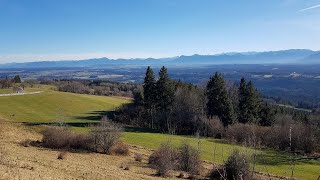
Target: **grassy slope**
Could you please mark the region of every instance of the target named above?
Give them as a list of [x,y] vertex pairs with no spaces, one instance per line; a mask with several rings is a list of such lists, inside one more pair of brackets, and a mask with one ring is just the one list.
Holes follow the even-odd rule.
[[13,121],[20,122],[25,122],[40,123],[61,121],[62,120],[66,122],[90,122],[98,120],[100,115],[100,111],[105,111],[112,110],[126,101],[121,99],[109,97],[95,96],[87,95],[83,95],[68,93],[51,91],[47,91],[40,94],[17,96],[4,97],[0,97],[0,118]]
[[[184,141],[188,142],[196,148],[200,145],[202,159],[212,161],[221,165],[225,159],[226,160],[232,150],[238,149],[247,153],[247,154],[251,154],[255,151],[257,155],[259,153],[258,163],[255,169],[262,172],[267,172],[278,175],[283,176],[291,176],[290,160],[293,158],[290,154],[275,151],[271,150],[255,150],[234,145],[224,143],[218,140],[214,140],[209,138],[201,138],[200,141],[197,138],[181,136],[176,136],[163,134],[153,133],[131,132],[126,132],[123,138],[124,141],[130,144],[137,145],[154,149],[158,147],[161,143],[169,140],[172,144],[177,145]],[[301,160],[296,162],[294,172],[294,176],[303,179],[317,179],[319,175],[320,161],[312,160]],[[216,154],[214,157],[214,149],[216,149]],[[301,158],[300,156],[295,158]]]
[[[0,118],[18,122],[30,122],[34,123],[43,122],[54,122],[61,118],[61,114],[64,114],[64,118],[66,122],[73,122],[77,123],[86,122],[91,122],[99,120],[99,111],[111,110],[115,107],[127,101],[120,99],[108,97],[95,96],[49,91],[47,91],[41,94],[20,96],[4,97],[0,97]],[[126,132],[123,137],[123,140],[128,143],[133,145],[137,145],[153,149],[157,148],[162,142],[169,140],[174,144],[177,145],[184,140],[188,141],[197,148],[199,140],[195,138],[182,136],[175,136],[157,133],[139,132]],[[287,154],[274,151],[268,151],[265,150],[256,152],[262,156],[257,167],[259,171],[268,172],[283,176],[291,176],[290,163],[291,156]],[[250,154],[254,150],[233,145],[225,144],[217,140],[206,138],[200,140],[201,153],[202,159],[213,161],[220,164],[225,160],[233,149],[236,148],[246,151]],[[294,176],[304,179],[315,179],[319,176],[320,162],[314,160],[312,161],[299,161],[295,167]],[[79,131],[88,131],[88,128],[73,128]],[[214,149],[216,149],[216,154],[214,157]]]
[[[25,88],[24,92],[28,93],[29,92],[43,91],[47,91],[55,88],[54,86],[46,85],[37,85],[33,88]],[[0,89],[0,94],[6,94],[17,93],[12,89],[14,88],[7,88],[5,89]]]
[[[122,138],[122,140],[129,144],[154,149],[158,148],[160,144],[164,142],[169,141],[177,147],[183,142],[185,141],[191,144],[193,147],[198,148],[200,145],[201,153],[201,158],[204,160],[211,161],[218,164],[222,164],[228,157],[235,148],[243,152],[244,152],[248,155],[257,154],[257,164],[254,171],[258,171],[275,175],[290,177],[291,173],[290,161],[293,159],[299,159],[303,157],[299,156],[293,157],[291,154],[272,150],[256,150],[236,145],[229,144],[225,143],[220,140],[209,138],[201,138],[200,140],[194,137],[188,136],[181,136],[147,132],[137,131],[135,132],[125,132]],[[296,160],[296,163],[294,167],[294,177],[301,179],[317,179],[319,175],[320,164],[320,160]],[[78,132],[87,132],[90,130],[88,128],[80,127],[73,127]]]

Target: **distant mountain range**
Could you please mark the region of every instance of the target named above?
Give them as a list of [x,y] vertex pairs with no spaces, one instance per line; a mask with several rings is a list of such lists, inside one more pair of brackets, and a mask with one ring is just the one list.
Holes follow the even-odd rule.
[[0,68],[50,68],[73,67],[100,67],[107,66],[130,65],[142,66],[151,65],[185,65],[183,66],[192,65],[203,65],[226,64],[294,64],[320,64],[320,51],[314,51],[306,49],[293,49],[289,50],[276,51],[262,52],[254,52],[232,53],[228,53],[212,55],[203,55],[181,56],[169,58],[162,58],[156,59],[152,58],[144,59],[119,59],[97,58],[93,59],[70,61],[72,60],[56,61],[44,61],[36,62],[16,63],[0,64]]

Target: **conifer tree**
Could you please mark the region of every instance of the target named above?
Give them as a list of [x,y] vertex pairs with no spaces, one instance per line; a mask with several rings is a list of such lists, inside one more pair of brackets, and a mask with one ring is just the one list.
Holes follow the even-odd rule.
[[246,86],[246,82],[244,78],[241,78],[238,93],[239,91],[239,112],[238,117],[239,117],[238,121],[241,123],[245,123],[247,122],[248,114],[247,105],[246,107],[247,100],[247,96],[246,92],[247,90]]
[[234,121],[234,113],[230,99],[229,99],[227,91],[225,86],[225,82],[222,75],[216,72],[214,76],[210,78],[210,79],[207,85],[207,93],[206,93],[208,101],[207,103],[208,115],[212,117],[214,116],[218,116],[221,120],[224,125],[225,126],[226,126],[233,123]]
[[22,82],[20,76],[18,75],[16,75],[13,80],[14,80],[14,83],[21,83]]
[[270,126],[274,123],[275,119],[275,114],[273,110],[271,108],[266,102],[261,108],[260,113],[260,119],[259,124],[262,126]]
[[154,106],[156,98],[156,82],[155,77],[153,71],[149,65],[146,72],[146,75],[144,79],[143,89],[144,99],[144,104],[146,109],[150,109]]
[[174,97],[174,87],[169,77],[167,72],[167,68],[164,67],[164,66],[160,69],[159,74],[159,78],[156,85],[157,91],[157,99],[158,107],[163,110],[167,110],[171,105],[173,101]]
[[247,122],[254,123],[260,122],[259,121],[259,114],[261,106],[261,100],[259,94],[252,81],[249,81],[249,82],[246,87],[246,104],[245,102],[247,117]]
[[143,92],[142,94],[141,90],[136,90],[138,91],[133,92],[134,104],[137,106],[143,106],[144,105],[144,101]]
[[261,99],[257,90],[254,85],[252,81],[250,81],[246,84],[245,80],[243,77],[240,82],[239,89],[239,122],[244,123],[257,123],[260,121],[261,105],[262,100]]

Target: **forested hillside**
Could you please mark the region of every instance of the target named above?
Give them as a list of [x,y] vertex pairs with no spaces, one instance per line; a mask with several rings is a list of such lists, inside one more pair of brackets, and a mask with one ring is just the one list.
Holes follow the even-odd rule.
[[159,78],[156,79],[152,69],[148,67],[144,81],[143,88],[141,91],[135,93],[133,103],[124,105],[114,117],[117,122],[143,127],[147,127],[171,134],[199,134],[203,136],[208,136],[226,139],[231,142],[252,144],[259,142],[259,146],[269,147],[283,150],[302,151],[309,153],[319,149],[320,122],[318,113],[312,113],[270,104],[262,99],[260,94],[255,87],[253,81],[246,81],[246,79],[242,78],[239,85],[225,81],[223,76],[216,72],[209,80],[205,86],[198,86],[170,79],[166,68],[162,67],[159,72]]

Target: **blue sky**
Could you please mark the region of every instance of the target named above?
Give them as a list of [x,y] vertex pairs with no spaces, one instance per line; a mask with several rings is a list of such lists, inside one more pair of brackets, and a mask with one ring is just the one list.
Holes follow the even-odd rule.
[[146,57],[162,57],[197,54],[211,54],[227,52],[256,51],[263,51],[300,48],[320,50],[320,0],[173,0],[49,0],[0,0],[0,63],[48,60],[83,59],[98,57],[123,58]]

